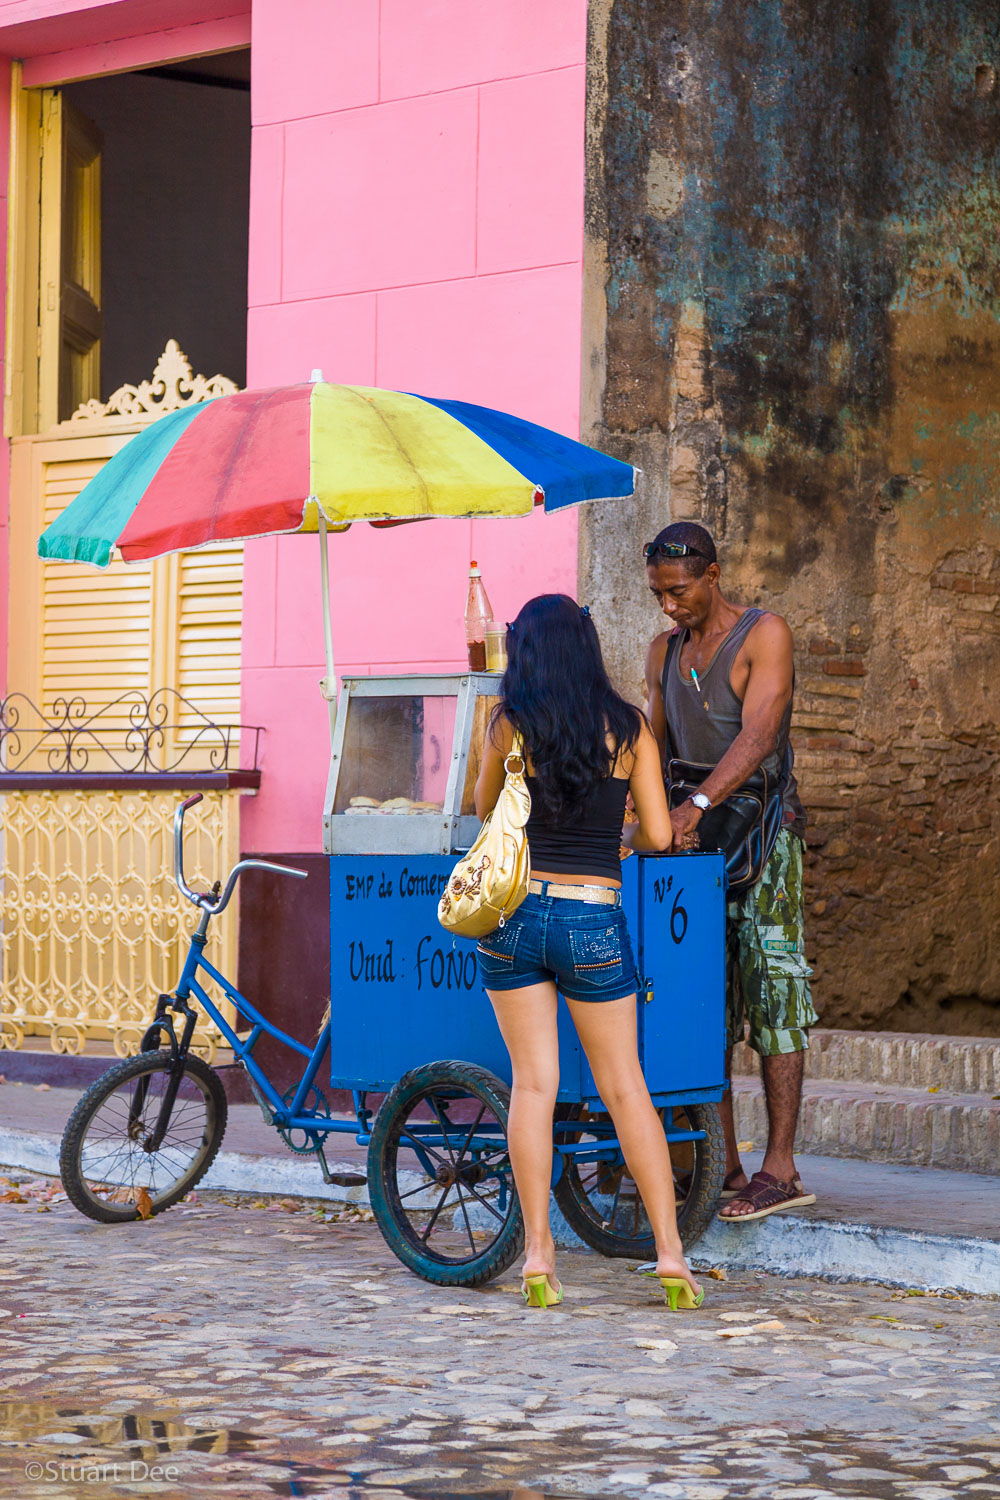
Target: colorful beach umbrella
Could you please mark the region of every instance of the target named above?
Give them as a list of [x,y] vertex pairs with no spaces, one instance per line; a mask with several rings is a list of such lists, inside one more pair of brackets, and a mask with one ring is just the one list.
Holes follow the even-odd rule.
[[40,556],[107,566],[115,548],[127,563],[208,544],[278,533],[309,532],[352,524],[429,517],[515,516],[528,513],[537,502],[550,511],[588,500],[631,495],[634,483],[632,467],[551,430],[501,412],[465,403],[318,380],[305,385],[242,392],[178,410],[152,423],[113,457],[39,538]]
[[113,456],[38,539],[39,556],[107,567],[116,549],[127,564],[216,543],[282,533],[319,532],[326,670],[320,686],[335,721],[335,685],[326,533],[364,520],[377,525],[434,517],[487,517],[527,515],[536,503],[551,511],[589,500],[630,496],[635,486],[632,467],[551,430],[489,408],[368,387],[328,384],[316,373],[308,384],[232,394],[177,410],[150,424]]

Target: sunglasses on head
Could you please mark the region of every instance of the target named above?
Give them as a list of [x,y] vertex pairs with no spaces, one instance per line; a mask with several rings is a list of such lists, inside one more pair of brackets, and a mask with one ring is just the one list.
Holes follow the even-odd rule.
[[684,543],[664,542],[652,542],[644,545],[642,551],[643,557],[647,562],[657,557],[676,558],[692,555],[698,556],[709,562],[705,554],[699,549]]

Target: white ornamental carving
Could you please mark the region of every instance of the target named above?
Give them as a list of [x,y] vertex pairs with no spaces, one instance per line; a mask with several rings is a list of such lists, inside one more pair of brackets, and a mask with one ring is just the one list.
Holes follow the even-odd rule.
[[80,423],[115,416],[131,418],[158,417],[190,404],[236,393],[239,388],[233,380],[218,374],[210,378],[202,375],[193,375],[190,363],[174,339],[170,339],[156,364],[152,378],[137,385],[123,384],[104,402],[92,399],[80,405],[72,414],[69,422]]

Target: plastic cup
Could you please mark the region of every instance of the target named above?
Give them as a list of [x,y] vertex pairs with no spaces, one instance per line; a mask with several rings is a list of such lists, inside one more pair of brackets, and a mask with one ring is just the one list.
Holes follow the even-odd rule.
[[506,648],[506,630],[504,626],[491,623],[485,632],[486,671],[505,671],[507,665]]

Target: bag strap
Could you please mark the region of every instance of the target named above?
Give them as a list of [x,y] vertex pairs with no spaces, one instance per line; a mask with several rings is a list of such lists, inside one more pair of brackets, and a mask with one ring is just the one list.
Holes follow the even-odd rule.
[[[513,735],[512,745],[504,760],[504,769],[507,777],[526,774],[526,759],[524,753],[524,745],[522,733],[515,728]],[[508,763],[511,759],[519,759],[521,763],[521,772],[512,771]]]
[[683,633],[680,629],[676,628],[669,637],[661,677],[661,695],[664,707],[664,716],[666,739],[665,749],[669,752],[665,758],[665,762],[679,759],[669,720],[666,714],[666,687],[669,673],[675,652],[679,649]]

